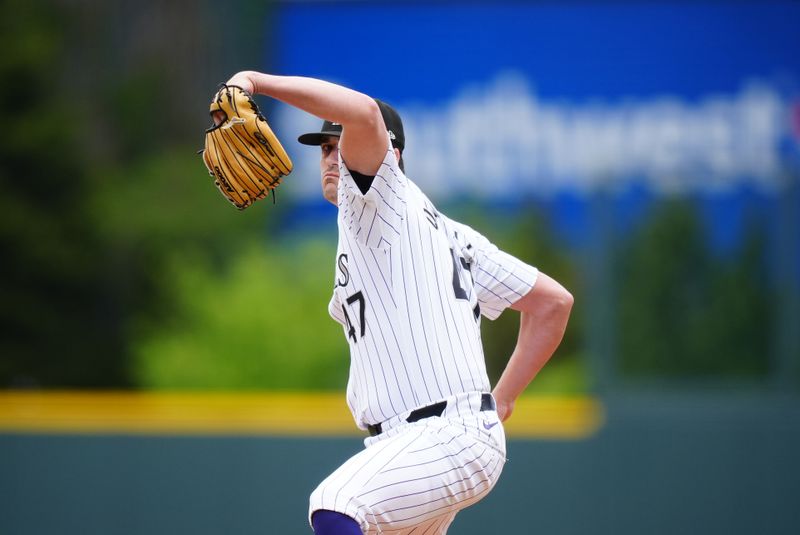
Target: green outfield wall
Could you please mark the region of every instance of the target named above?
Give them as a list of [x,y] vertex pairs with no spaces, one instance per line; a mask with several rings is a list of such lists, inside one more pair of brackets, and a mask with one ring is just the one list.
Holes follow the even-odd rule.
[[[603,399],[605,422],[588,437],[553,439],[510,439],[508,461],[501,481],[489,498],[458,516],[450,532],[457,535],[480,534],[780,534],[797,532],[800,518],[800,399],[769,396],[677,395],[664,396],[629,396]],[[306,524],[307,496],[322,477],[362,446],[356,436],[303,437],[235,434],[211,434],[43,432],[5,431],[0,436],[0,531],[3,535],[98,534],[138,535],[311,533]]]

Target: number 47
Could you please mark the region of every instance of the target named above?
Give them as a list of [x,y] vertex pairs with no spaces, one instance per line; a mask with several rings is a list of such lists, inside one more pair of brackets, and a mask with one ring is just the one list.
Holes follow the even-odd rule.
[[[362,292],[358,291],[346,299],[346,303],[351,306],[357,302],[358,304],[360,329],[360,333],[359,337],[363,337],[365,333],[365,300]],[[347,307],[342,307],[347,327],[347,335],[355,342],[357,342],[356,329],[353,325],[347,312]]]

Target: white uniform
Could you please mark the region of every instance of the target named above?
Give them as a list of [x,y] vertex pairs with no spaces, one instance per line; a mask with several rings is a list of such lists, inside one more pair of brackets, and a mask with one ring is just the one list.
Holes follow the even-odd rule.
[[[505,460],[505,436],[495,410],[481,410],[482,393],[490,392],[480,335],[480,315],[492,319],[532,289],[539,271],[496,248],[481,234],[444,216],[400,169],[391,146],[367,194],[362,194],[340,156],[338,243],[334,294],[329,306],[330,315],[343,326],[352,354],[346,400],[360,429],[379,423],[383,433],[365,439],[366,449],[349,460],[318,486],[311,497],[309,517],[317,509],[330,509],[354,517],[365,533],[400,533],[417,529],[416,533],[445,533],[456,512],[486,495],[496,482]],[[445,400],[447,404],[441,416],[406,422],[409,412]]]

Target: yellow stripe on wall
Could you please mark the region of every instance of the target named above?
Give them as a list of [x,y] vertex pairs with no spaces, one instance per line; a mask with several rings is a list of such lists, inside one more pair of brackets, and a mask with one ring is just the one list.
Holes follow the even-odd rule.
[[[286,393],[282,392],[244,393],[104,392],[62,391],[34,392],[0,391],[0,432],[85,434],[233,435],[307,436],[365,436],[364,432],[357,429],[347,408],[343,393]],[[581,439],[591,436],[600,428],[604,420],[604,411],[600,402],[588,397],[524,397],[518,400],[513,416],[506,424],[507,435],[511,438]]]

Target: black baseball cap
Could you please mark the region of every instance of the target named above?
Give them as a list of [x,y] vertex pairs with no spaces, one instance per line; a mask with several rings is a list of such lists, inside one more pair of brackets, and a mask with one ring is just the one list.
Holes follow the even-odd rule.
[[[393,146],[403,151],[405,143],[404,131],[402,121],[397,111],[388,104],[378,99],[374,99],[379,106],[383,118]],[[342,128],[340,124],[325,120],[319,132],[307,133],[298,137],[298,141],[302,144],[314,146],[322,145],[323,136],[341,136]]]

